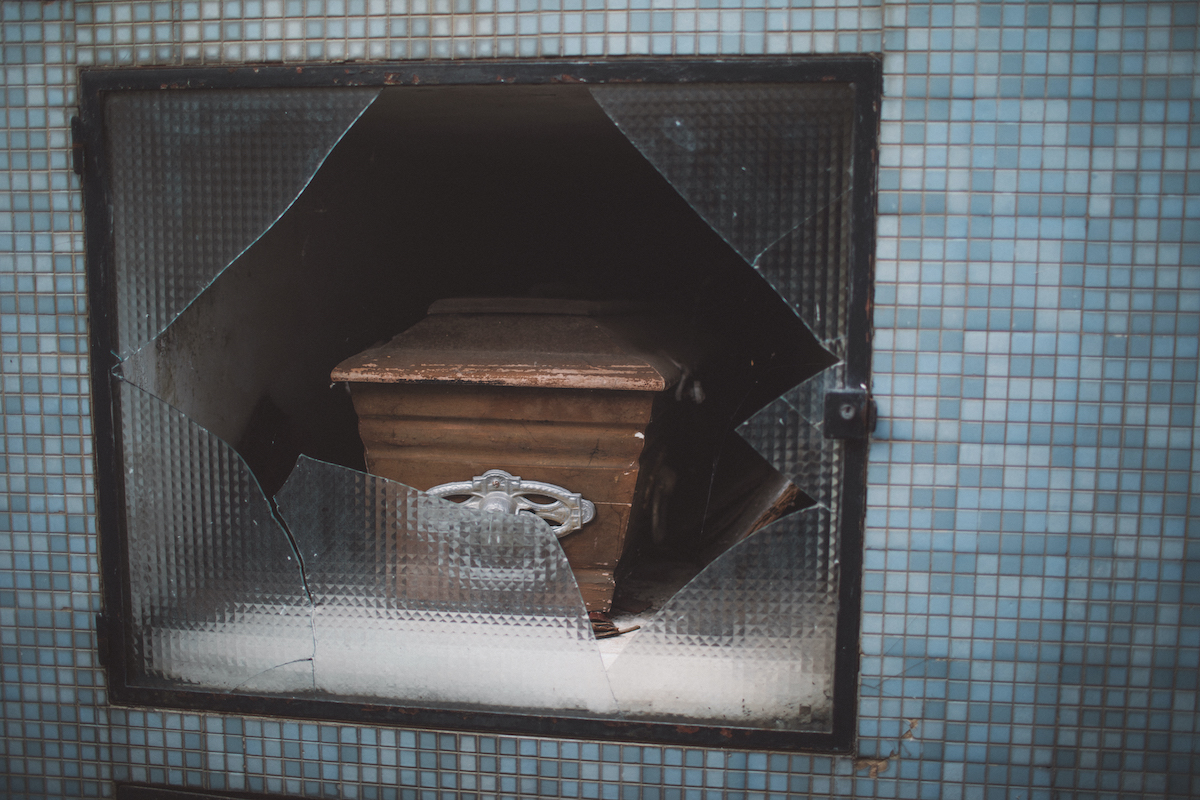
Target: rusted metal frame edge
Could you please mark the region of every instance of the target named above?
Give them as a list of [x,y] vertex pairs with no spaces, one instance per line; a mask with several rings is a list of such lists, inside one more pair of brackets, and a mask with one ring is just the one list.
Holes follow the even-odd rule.
[[128,680],[127,621],[131,610],[124,507],[125,490],[120,429],[121,408],[113,371],[120,359],[116,354],[117,309],[114,268],[115,256],[109,186],[103,92],[86,88],[80,93],[79,113],[83,169],[81,179],[85,241],[85,261],[93,436],[94,479],[102,605],[96,621],[97,650],[108,677],[108,695],[112,700],[125,696]]
[[195,788],[137,782],[115,781],[115,800],[300,800],[299,796]]
[[298,698],[267,695],[234,695],[220,692],[132,686],[125,689],[114,705],[152,710],[165,708],[258,717],[321,721],[444,732],[460,732],[495,735],[530,736],[595,741],[694,746],[713,748],[844,755],[850,751],[831,747],[831,733],[723,726],[700,721],[662,722],[594,717],[551,716],[517,711],[490,711],[398,706],[339,699]]
[[856,734],[863,524],[865,520],[866,443],[847,443],[841,531],[841,570],[832,733],[781,731],[693,724],[546,716],[527,713],[414,708],[339,700],[237,695],[131,685],[128,664],[131,631],[121,446],[119,397],[114,389],[116,310],[114,257],[103,119],[104,96],[107,92],[176,89],[231,89],[362,86],[642,82],[646,83],[843,82],[856,84],[856,132],[853,225],[852,285],[846,379],[869,382],[870,348],[870,299],[874,257],[875,155],[883,68],[879,55],[859,56],[762,58],[754,57],[673,60],[617,59],[602,61],[489,61],[214,68],[82,69],[80,103],[85,165],[83,184],[96,474],[97,515],[105,634],[100,646],[108,677],[108,698],[119,705],[175,708],[424,728],[735,748],[834,753],[851,753]]
[[171,89],[317,88],[551,83],[598,84],[613,82],[659,83],[746,82],[858,82],[881,68],[881,55],[858,56],[812,56],[766,57],[756,56],[668,59],[619,58],[602,60],[489,60],[289,65],[253,65],[229,67],[80,68],[80,79],[85,93],[101,91],[149,91]]
[[[865,65],[864,74],[855,85],[854,158],[849,310],[845,386],[871,388],[872,330],[876,232],[878,144],[883,88],[882,62],[876,60]],[[836,638],[833,727],[830,744],[837,752],[852,752],[856,743],[860,674],[860,634],[869,439],[842,440],[844,485],[839,532],[839,608]]]

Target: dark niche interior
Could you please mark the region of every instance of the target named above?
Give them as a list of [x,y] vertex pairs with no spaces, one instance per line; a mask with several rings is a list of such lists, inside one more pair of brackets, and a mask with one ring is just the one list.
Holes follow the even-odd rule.
[[[691,377],[703,384],[703,403],[692,402],[683,415],[693,434],[678,461],[686,491],[672,533],[641,544],[684,563],[691,575],[725,545],[716,546],[760,486],[783,480],[733,430],[778,395],[835,361],[765,281],[708,226],[609,120],[584,87],[572,86],[388,87],[345,135],[291,209],[207,289],[155,342],[129,360],[154,361],[155,393],[237,448],[269,497],[283,484],[299,453],[359,470],[365,467],[354,411],[344,385],[331,385],[329,372],[341,360],[400,332],[422,318],[433,300],[451,297],[542,297],[633,301],[668,327],[689,354]],[[812,502],[798,492],[783,513]]]

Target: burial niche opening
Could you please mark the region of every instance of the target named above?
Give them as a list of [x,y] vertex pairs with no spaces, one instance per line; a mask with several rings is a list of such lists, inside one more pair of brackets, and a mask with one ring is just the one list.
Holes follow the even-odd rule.
[[661,429],[666,444],[647,453],[641,513],[633,520],[626,565],[630,586],[650,586],[617,599],[640,612],[679,586],[738,538],[773,518],[812,502],[741,439],[733,429],[776,397],[836,361],[762,277],[713,230],[613,124],[586,88],[573,86],[457,86],[386,88],[344,137],[288,212],[207,288],[126,370],[154,376],[150,390],[237,448],[269,497],[283,484],[299,454],[357,469],[366,469],[355,413],[344,386],[330,383],[330,370],[343,359],[411,327],[436,300],[459,297],[528,298],[625,304],[648,348],[658,348],[681,368]]
[[[686,61],[574,64],[584,85],[558,84],[549,64],[510,64],[515,84],[474,85],[480,65],[411,65],[412,85],[398,86],[385,65],[213,74],[180,70],[170,86],[136,70],[85,76],[84,130],[92,307],[112,311],[93,320],[104,561],[110,631],[109,669],[114,698],[236,711],[246,705],[340,719],[392,719],[399,708],[421,724],[657,739],[749,747],[840,746],[851,741],[866,425],[828,420],[829,398],[861,401],[867,390],[872,112],[878,77],[866,59],[765,59],[738,63]],[[465,405],[418,370],[412,398],[387,424],[392,453],[407,448],[417,472],[393,477],[374,464],[357,378],[338,371],[357,357],[366,373],[380,365],[372,352],[424,338],[456,381],[500,352],[520,351],[531,382],[500,402],[486,393],[512,386],[484,380]],[[629,493],[620,547],[581,562],[587,531],[615,512],[616,500],[539,471],[553,461],[580,472],[614,466]],[[453,316],[496,332],[454,347],[428,334]],[[461,472],[432,469],[444,451],[477,453],[492,448]],[[418,452],[409,440],[457,426],[464,437]],[[616,629],[641,629],[606,639],[592,617],[603,609]],[[638,423],[622,416],[631,394],[644,389]],[[624,463],[602,437],[619,428]],[[635,362],[622,387],[601,383]],[[513,320],[524,313],[542,321],[524,330]]]

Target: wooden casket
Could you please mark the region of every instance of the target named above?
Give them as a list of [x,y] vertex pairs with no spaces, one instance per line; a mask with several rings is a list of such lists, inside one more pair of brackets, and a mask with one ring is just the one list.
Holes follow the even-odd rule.
[[642,456],[654,450],[656,408],[680,376],[677,364],[638,334],[638,325],[615,304],[539,299],[463,299],[435,302],[424,319],[386,343],[346,359],[332,371],[332,380],[349,383],[369,472],[450,499],[467,498],[477,507],[501,511],[539,513],[556,531],[589,611],[609,611],[615,586],[614,573],[622,555],[638,495],[645,493],[646,476],[641,475]]

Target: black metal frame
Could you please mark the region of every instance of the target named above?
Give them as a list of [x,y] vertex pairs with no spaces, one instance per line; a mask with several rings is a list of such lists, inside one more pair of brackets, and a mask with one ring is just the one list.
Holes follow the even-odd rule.
[[639,59],[575,62],[566,60],[425,62],[372,64],[82,70],[79,121],[75,126],[74,165],[82,176],[86,235],[98,526],[104,609],[96,620],[100,658],[107,671],[109,699],[117,704],[405,726],[575,738],[814,752],[851,753],[856,736],[862,555],[868,441],[864,438],[844,441],[845,486],[840,531],[840,588],[831,733],[802,732],[520,714],[411,708],[344,701],[227,694],[182,689],[164,690],[131,685],[127,659],[129,591],[125,541],[124,492],[118,401],[113,385],[116,320],[109,185],[103,112],[106,93],[128,91],[418,85],[459,85],[636,82],[652,83],[841,82],[856,86],[850,296],[845,374],[846,387],[869,387],[872,333],[870,312],[874,271],[877,143],[883,67],[878,56],[687,59]]
[[136,783],[116,783],[115,788],[115,800],[301,800],[298,796],[269,795],[260,793],[219,791]]

